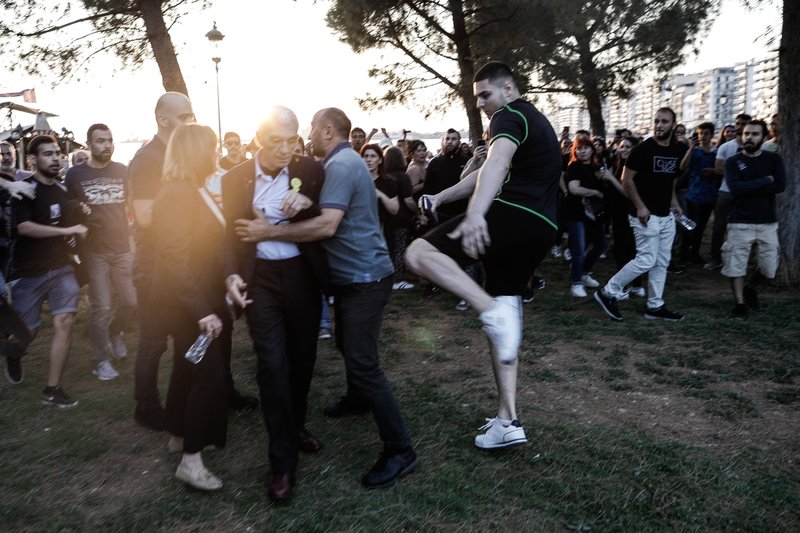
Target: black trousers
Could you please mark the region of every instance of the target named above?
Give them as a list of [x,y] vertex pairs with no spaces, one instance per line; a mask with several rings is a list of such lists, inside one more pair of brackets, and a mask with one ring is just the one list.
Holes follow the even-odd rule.
[[334,286],[333,291],[335,298],[335,334],[337,349],[342,353],[345,363],[349,395],[357,401],[371,407],[385,451],[391,452],[411,447],[410,437],[392,389],[380,365],[378,343],[384,308],[389,301],[392,290],[392,278],[388,277],[375,282]]
[[206,446],[211,445],[222,448],[226,443],[228,412],[228,400],[226,378],[228,373],[223,351],[225,338],[230,339],[231,320],[224,307],[214,310],[223,323],[223,334],[210,344],[203,359],[197,365],[185,360],[185,353],[199,335],[198,322],[184,309],[176,307],[163,307],[158,313],[173,340],[174,347],[173,364],[166,404],[166,426],[170,433],[184,438],[184,453],[198,453]]
[[257,377],[264,421],[269,435],[269,458],[273,474],[294,474],[298,460],[298,434],[304,427],[307,408],[307,398],[316,357],[317,335],[321,312],[320,288],[304,258],[296,258],[275,261],[257,260],[254,275],[248,286],[248,297],[254,301],[246,309],[247,320],[257,359]]

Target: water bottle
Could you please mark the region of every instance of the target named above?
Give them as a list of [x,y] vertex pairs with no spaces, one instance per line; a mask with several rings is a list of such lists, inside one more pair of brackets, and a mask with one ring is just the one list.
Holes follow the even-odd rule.
[[674,217],[677,223],[690,232],[696,228],[696,222],[687,217],[685,214],[680,214],[674,213]]
[[186,360],[194,364],[198,364],[203,358],[211,342],[210,336],[209,338],[205,333],[199,335],[193,345],[188,350],[185,355]]

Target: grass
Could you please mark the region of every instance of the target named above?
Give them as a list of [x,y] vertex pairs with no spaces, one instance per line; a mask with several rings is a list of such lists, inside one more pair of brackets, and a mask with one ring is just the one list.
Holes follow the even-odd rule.
[[[267,501],[264,483],[269,474],[266,433],[259,412],[231,416],[227,448],[204,454],[208,467],[223,479],[226,487],[217,495],[189,491],[172,477],[178,458],[165,452],[166,436],[138,428],[132,421],[132,360],[115,364],[123,376],[109,383],[92,377],[85,308],[78,316],[75,342],[64,380],[65,389],[80,401],[78,408],[61,412],[37,405],[45,374],[49,328],[44,328],[24,362],[27,377],[20,386],[0,385],[0,522],[3,531],[470,531],[788,531],[800,529],[800,472],[797,465],[800,395],[797,320],[800,308],[797,290],[769,291],[762,295],[763,308],[745,322],[730,322],[727,286],[717,274],[691,271],[666,285],[669,304],[688,319],[670,324],[647,321],[640,316],[641,301],[623,304],[624,322],[608,321],[592,301],[570,301],[564,263],[548,258],[541,270],[548,284],[527,307],[517,403],[530,442],[529,446],[487,454],[471,446],[477,428],[492,411],[497,398],[479,322],[472,313],[455,312],[456,299],[444,293],[423,301],[418,290],[396,293],[386,311],[381,346],[384,363],[421,458],[421,469],[389,490],[364,491],[357,481],[377,457],[381,445],[370,417],[328,420],[320,410],[344,391],[343,364],[331,341],[321,342],[310,399],[309,428],[325,442],[321,454],[301,457],[296,495],[290,505],[276,506]],[[245,325],[239,321],[235,335],[234,370],[239,388],[255,395],[254,367]],[[165,388],[171,362],[163,357],[160,384]],[[605,280],[611,266],[602,262],[596,276]]]

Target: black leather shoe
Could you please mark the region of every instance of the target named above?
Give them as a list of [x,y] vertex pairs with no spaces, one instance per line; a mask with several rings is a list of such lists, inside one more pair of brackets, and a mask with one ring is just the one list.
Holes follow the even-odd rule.
[[235,389],[229,399],[229,408],[234,411],[247,411],[256,409],[260,403],[257,398],[250,396],[243,395]]
[[291,497],[295,484],[294,476],[290,474],[274,474],[267,492],[270,499],[279,503],[288,501]]
[[305,428],[298,433],[298,446],[301,451],[308,454],[313,454],[318,452],[321,450],[322,446],[321,440],[309,432]]
[[165,422],[165,414],[164,409],[159,406],[157,407],[147,409],[136,407],[134,414],[134,418],[137,423],[142,426],[155,431],[164,431],[166,427]]
[[405,450],[397,452],[383,452],[377,462],[368,473],[363,476],[362,483],[368,489],[388,487],[392,485],[398,480],[413,472],[418,465],[419,461],[417,456],[411,447]]
[[324,414],[329,417],[336,418],[352,415],[359,415],[367,413],[370,409],[367,405],[354,401],[350,396],[343,396],[337,403],[329,405],[324,408]]

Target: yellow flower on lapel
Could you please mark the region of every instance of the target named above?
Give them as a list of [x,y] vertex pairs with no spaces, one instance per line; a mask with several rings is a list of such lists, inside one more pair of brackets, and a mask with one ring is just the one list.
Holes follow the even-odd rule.
[[299,177],[295,177],[291,179],[290,184],[292,191],[299,193],[300,188],[302,185],[302,181]]

